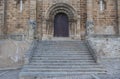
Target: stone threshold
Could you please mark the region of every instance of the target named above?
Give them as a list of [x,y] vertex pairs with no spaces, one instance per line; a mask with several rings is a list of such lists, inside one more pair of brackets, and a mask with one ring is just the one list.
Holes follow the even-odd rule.
[[54,38],[46,39],[41,39],[44,41],[82,41],[80,39],[76,39],[68,37],[52,37]]

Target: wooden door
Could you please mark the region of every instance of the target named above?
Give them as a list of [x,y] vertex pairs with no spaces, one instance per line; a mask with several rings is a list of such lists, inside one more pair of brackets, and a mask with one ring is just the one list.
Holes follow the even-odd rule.
[[54,21],[54,36],[57,37],[68,37],[69,35],[69,29],[68,16],[66,14],[62,13],[59,13],[55,16]]

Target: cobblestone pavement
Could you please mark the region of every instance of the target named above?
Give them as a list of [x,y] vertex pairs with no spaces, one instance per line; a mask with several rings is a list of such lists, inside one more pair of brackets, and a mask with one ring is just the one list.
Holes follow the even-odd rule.
[[18,77],[20,70],[7,70],[3,71],[0,71],[0,79],[20,79]]

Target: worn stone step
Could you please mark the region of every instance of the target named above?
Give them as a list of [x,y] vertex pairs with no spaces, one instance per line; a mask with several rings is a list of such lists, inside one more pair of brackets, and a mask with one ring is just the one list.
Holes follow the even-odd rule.
[[61,57],[62,59],[62,57],[67,58],[77,58],[84,57],[88,57],[88,58],[93,56],[89,55],[65,55],[67,54],[63,55],[55,55],[57,54],[49,55],[44,55],[40,54],[42,55],[34,55],[31,57],[45,57],[50,58],[54,58],[59,57],[57,58]]
[[57,60],[59,59],[54,60],[56,59],[50,59],[52,60],[48,59],[50,60],[46,59],[42,60],[38,59],[33,59],[30,61],[36,61],[34,60],[39,61],[37,60],[42,61],[46,61],[51,62],[49,61],[54,62],[52,61],[57,62],[62,61],[71,62],[69,61],[76,62],[81,61],[85,62],[89,61],[87,62],[91,61],[95,61],[92,59],[80,59],[82,60],[78,59],[74,60],[70,59],[69,60],[67,59],[63,59]]
[[83,45],[73,45],[75,44],[69,45],[62,45],[58,44],[60,45],[38,45],[37,48],[41,48],[39,47],[44,48],[76,48],[74,49],[79,48],[79,49],[82,48],[87,48],[87,45],[81,44]]
[[36,62],[32,62],[28,65],[42,65],[47,66],[52,65],[50,66],[54,65],[52,66],[59,66],[57,65],[61,66],[65,66],[66,64],[66,66],[71,65],[69,66],[79,65],[77,66],[84,65],[96,65],[96,63],[40,63]]
[[24,68],[24,71],[28,71],[37,72],[44,72],[42,73],[47,72],[51,72],[49,73],[54,72],[85,72],[83,71],[91,72],[89,71],[93,72],[98,71],[96,72],[101,72],[106,71],[104,69],[100,68],[88,68],[82,69],[84,68],[78,69],[71,69],[73,68],[69,69],[70,68],[66,69],[62,69],[62,68],[57,69],[59,68],[54,69],[56,68],[51,69],[50,67],[50,69],[46,69],[45,67],[45,69],[41,68],[42,69],[38,68]]
[[88,51],[88,49],[74,49],[70,48],[66,49],[59,49],[55,48],[57,49],[52,48],[54,49],[47,48],[43,48],[41,49],[36,49],[39,51],[48,51],[52,50],[55,51]]
[[59,56],[60,58],[60,56],[65,57],[71,56],[70,57],[72,56],[75,57],[75,56],[78,57],[84,57],[84,56],[88,57],[92,57],[92,55],[88,53],[81,53],[77,54],[73,53],[68,54],[70,53],[63,54],[65,53],[36,53],[38,54],[34,53],[33,56],[37,56],[42,57],[40,56],[47,57],[49,56],[50,57],[54,56],[53,57],[57,56],[56,57],[58,57]]
[[44,45],[50,45],[48,44],[53,45],[65,45],[63,44],[68,45],[82,45],[80,44],[85,45],[87,43],[83,42],[71,42],[73,41],[69,42],[62,42],[64,41],[60,42],[58,41],[56,42],[43,42],[39,43],[39,42],[37,43]]
[[78,54],[74,55],[64,55],[58,54],[60,55],[52,54],[53,55],[49,54],[51,55],[47,54],[46,55],[44,54],[36,54],[31,57],[49,57],[47,58],[52,57],[50,58],[55,57],[53,58],[58,57],[58,58],[61,57],[67,57],[65,58],[69,57],[67,58],[72,57],[77,57],[75,58],[84,57],[88,57],[88,58],[93,56],[89,55],[83,55],[85,54],[81,55],[76,55]]
[[36,55],[37,54],[41,53],[39,54],[43,53],[47,53],[52,54],[52,53],[57,54],[90,54],[89,51],[56,51],[52,50],[48,51],[40,51],[38,51],[40,50],[34,51]]
[[22,70],[20,74],[21,77],[22,75],[25,79],[25,76],[39,77],[42,78],[40,77],[47,76],[55,76],[68,75],[72,75],[89,74],[105,74],[106,72],[106,70],[100,65],[95,62],[92,56],[87,47],[86,43],[83,40],[82,42],[76,41],[40,41],[39,40],[38,45],[34,51],[33,55],[29,64],[25,65]]
[[[75,50],[72,51],[66,50],[67,51],[63,50],[61,51],[57,51],[58,52],[71,53],[89,53],[89,51],[87,50],[82,51],[81,49],[81,51]],[[55,52],[56,52],[56,50],[43,51],[39,50],[35,50],[34,52],[52,52],[50,53]]]
[[56,65],[54,66],[58,65],[62,65],[60,66],[64,65],[68,65],[73,66],[71,65],[75,66],[73,65],[79,65],[77,66],[82,65],[96,65],[96,63],[92,62],[80,62],[70,63],[58,62],[50,63],[52,62],[42,62],[36,61],[38,62],[33,61],[32,60],[30,64],[33,65]]
[[53,65],[47,65],[49,66],[45,65],[25,65],[24,68],[79,68],[77,69],[82,68],[104,68],[102,66],[98,65],[55,65],[57,66]]
[[26,69],[24,68],[25,71],[34,71],[32,72],[37,71],[41,71],[39,72],[44,71],[42,72],[49,71],[50,72],[55,71],[59,71],[57,72],[62,71],[66,71],[71,72],[69,71],[73,72],[71,71],[77,71],[75,72],[80,71],[78,72],[83,71],[106,71],[102,68],[86,68],[88,67],[84,68],[80,67],[82,68],[64,68],[66,67],[62,68],[52,68],[46,67],[42,68],[42,67],[37,68],[33,68],[29,67],[29,70],[27,67]]
[[65,60],[82,60],[80,59],[87,60],[93,60],[93,58],[91,57],[84,57],[80,56],[82,57],[65,57],[67,58],[63,57],[32,57],[32,59],[47,60],[62,60],[60,59]]
[[45,45],[47,46],[38,46],[35,48],[49,48],[54,49],[52,48],[57,49],[61,49],[59,48],[64,49],[72,48],[75,49],[79,48],[80,49],[84,49],[88,47],[86,46],[76,46],[78,45],[74,46],[76,45],[71,46],[67,45],[69,46],[58,46],[60,45],[56,46],[58,45],[53,46],[49,46]]
[[32,57],[33,60],[59,60],[57,61],[62,60],[75,60],[73,61],[78,60],[93,60],[93,58],[92,57],[88,57],[76,58],[78,57],[74,58],[76,57],[72,58],[74,57],[68,57],[70,58],[66,57],[67,58],[61,57]]
[[45,72],[41,71],[25,71],[23,70],[21,74],[20,72],[20,76],[56,76],[69,75],[79,75],[84,73],[85,74],[106,74],[106,71],[102,70],[104,71],[92,71],[94,70],[90,71],[86,70],[76,71],[68,71],[70,72],[66,71],[43,71]]
[[35,62],[44,63],[95,63],[95,61],[93,60],[31,60],[31,62]]
[[48,53],[41,52],[37,53],[34,53],[33,56],[40,56],[38,55],[43,56],[93,56],[89,53],[62,53],[64,52],[57,53],[59,52],[55,53]]
[[59,43],[61,44],[40,44],[36,47],[56,47],[56,46],[60,47],[64,46],[62,47],[87,47],[87,45],[85,44],[63,44]]
[[77,45],[81,45],[85,46],[86,44],[87,43],[75,42],[77,43],[69,42],[57,42],[55,43],[39,43],[38,47],[39,46],[42,46],[40,45],[46,46],[50,46],[48,45],[53,46],[51,45],[56,46],[54,45],[58,46],[57,45],[61,46],[65,45],[63,46],[70,46]]
[[46,45],[50,44],[54,44],[52,45],[60,44],[58,45],[63,44],[61,45],[66,44],[64,45],[70,44],[74,44],[72,45],[76,44],[80,45],[81,44],[85,44],[85,42],[81,41],[41,41],[43,42],[39,42],[37,43]]
[[[83,75],[84,72],[84,76],[86,73],[86,75],[95,74],[106,74],[106,72],[102,71],[103,72],[96,71],[92,72],[94,71],[86,71],[82,72],[84,71],[78,72],[43,72],[45,73],[41,72],[29,72],[31,71],[27,72],[29,71],[25,71],[21,73],[20,72],[19,76],[24,77],[40,77],[40,79],[46,77],[56,77],[67,76],[72,76],[79,75]],[[78,77],[77,79],[79,79]],[[55,79],[56,79],[57,78],[55,78]],[[74,79],[74,78],[73,77],[73,79]],[[93,79],[93,78],[92,77],[92,79]]]
[[53,48],[51,49],[56,48],[72,48],[76,49],[77,48],[82,49],[83,47],[83,49],[88,47],[85,45],[80,46],[82,45],[71,45],[73,46],[67,45],[47,45],[45,46],[37,46],[37,48],[41,47],[42,48]]
[[92,58],[92,55],[88,53],[78,53],[80,54],[74,53],[65,53],[67,54],[61,53],[34,53],[33,56],[91,56]]

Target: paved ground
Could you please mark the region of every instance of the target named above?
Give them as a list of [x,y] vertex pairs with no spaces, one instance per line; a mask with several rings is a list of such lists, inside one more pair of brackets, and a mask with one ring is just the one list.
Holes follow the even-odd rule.
[[[18,74],[19,74],[20,70],[6,70],[6,71],[0,71],[0,79],[20,79],[18,78]],[[102,75],[97,78],[96,79],[120,79],[120,75],[119,74],[114,74],[114,75]],[[78,76],[76,77],[76,76],[74,76],[73,77],[72,76],[69,78],[69,77],[59,77],[59,78],[52,78],[52,79],[81,79],[81,77]],[[84,78],[83,79],[85,78],[85,79],[89,79],[83,76]],[[46,78],[46,79],[51,79],[51,78]],[[93,79],[95,79],[94,77]],[[74,77],[74,78],[73,78]]]
[[[16,70],[12,70],[0,71],[0,79],[20,79],[18,77],[20,70],[20,69]],[[104,75],[98,76],[99,77],[95,79],[119,79],[120,79],[120,75],[119,74],[115,74],[113,75]],[[52,79],[81,79],[81,77],[76,76],[78,77],[74,76],[69,77],[71,78],[67,77],[62,78],[64,77],[54,78],[52,78]],[[51,78],[46,78],[47,79],[51,79]],[[87,79],[89,78],[84,78]],[[94,79],[96,78],[92,78]],[[73,78],[73,77],[74,77],[75,78]]]
[[19,79],[18,76],[18,75],[20,71],[21,70],[7,70],[3,71],[0,71],[0,79]]

